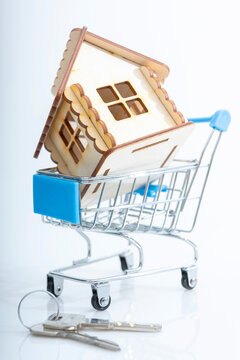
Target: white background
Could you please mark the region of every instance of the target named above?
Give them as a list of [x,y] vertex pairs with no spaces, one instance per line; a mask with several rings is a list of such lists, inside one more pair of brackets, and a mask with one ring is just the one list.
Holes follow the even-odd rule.
[[[3,0],[1,4],[1,133],[1,229],[0,254],[1,258],[0,287],[0,359],[102,359],[227,359],[236,359],[240,357],[239,340],[240,304],[239,277],[239,169],[239,66],[240,62],[239,41],[240,33],[238,1],[231,0],[225,1],[161,1],[108,1],[58,0],[24,1]],[[179,272],[113,284],[111,289],[112,306],[100,316],[108,319],[163,322],[163,332],[156,335],[104,333],[103,337],[119,342],[122,352],[114,354],[70,341],[58,339],[31,338],[17,320],[17,305],[21,297],[28,291],[45,287],[45,276],[48,270],[68,263],[74,258],[82,256],[84,247],[75,234],[70,231],[43,225],[38,216],[32,213],[32,176],[37,169],[52,166],[48,152],[43,150],[37,161],[32,157],[52,102],[50,89],[71,29],[87,25],[89,31],[164,62],[170,66],[170,74],[164,85],[178,108],[186,117],[209,116],[219,109],[226,108],[231,112],[232,122],[228,132],[223,137],[213,166],[196,228],[190,237],[198,244],[200,250],[199,273],[199,284],[195,291],[187,292],[181,288]],[[67,282],[61,299],[65,311],[97,315],[90,307],[90,287]],[[153,236],[134,236],[143,241],[149,264],[158,259],[179,261],[181,252],[174,243],[172,247]],[[207,126],[195,131],[194,140],[186,151],[189,158],[194,158],[196,150],[202,147],[202,136],[210,130]],[[94,248],[97,255],[103,252],[103,248],[117,249],[118,245],[115,240],[95,235]],[[106,265],[106,269],[120,269],[117,260]],[[98,271],[96,267],[88,272],[95,276]]]

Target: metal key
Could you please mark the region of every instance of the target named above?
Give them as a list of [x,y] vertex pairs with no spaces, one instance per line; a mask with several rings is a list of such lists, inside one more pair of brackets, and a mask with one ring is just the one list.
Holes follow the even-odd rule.
[[114,351],[118,351],[121,350],[118,344],[114,342],[108,340],[100,339],[99,338],[82,333],[69,331],[55,330],[46,330],[44,326],[41,323],[40,325],[36,325],[31,328],[30,329],[31,334],[34,335],[41,336],[54,337],[67,338],[79,341],[83,343],[100,347],[106,349]]
[[155,324],[151,323],[147,324],[139,324],[131,322],[124,322],[116,321],[112,322],[107,320],[94,318],[87,318],[83,315],[73,314],[68,314],[64,313],[59,316],[58,319],[51,317],[44,323],[44,328],[47,329],[70,331],[91,330],[89,329],[96,330],[104,330],[125,331],[148,332],[158,332],[162,330],[162,324]]

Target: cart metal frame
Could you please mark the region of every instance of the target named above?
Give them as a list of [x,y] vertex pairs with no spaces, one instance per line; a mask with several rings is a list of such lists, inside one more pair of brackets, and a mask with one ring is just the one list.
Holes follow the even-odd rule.
[[[230,115],[226,110],[216,112],[211,118],[190,119],[195,122],[209,122],[212,129],[198,160],[174,160],[174,165],[170,167],[138,172],[129,174],[92,177],[76,177],[59,174],[56,168],[45,169],[37,171],[37,174],[77,182],[81,184],[99,184],[101,188],[98,203],[85,208],[81,208],[79,225],[42,215],[42,221],[46,224],[65,227],[76,230],[81,237],[86,241],[87,253],[85,257],[78,260],[74,260],[71,265],[50,271],[47,275],[47,290],[57,296],[62,293],[64,280],[69,280],[85,284],[91,285],[92,293],[91,303],[96,310],[105,310],[111,304],[110,289],[110,282],[136,277],[152,275],[169,271],[181,270],[181,277],[182,286],[189,290],[195,288],[197,281],[197,272],[198,250],[196,245],[182,234],[192,232],[195,225],[214,156],[223,132],[227,130],[230,120]],[[180,266],[160,267],[148,270],[143,270],[143,247],[129,234],[141,232],[161,235],[181,241],[192,249],[193,257],[191,262]],[[115,253],[104,257],[92,258],[91,240],[86,232],[96,232],[105,233],[109,235],[124,238],[127,243],[126,249],[120,253]],[[84,278],[67,274],[69,270],[106,260],[114,257],[119,257],[122,271],[120,274],[101,278]],[[103,196],[105,187],[110,185],[116,188],[115,196],[110,200],[106,201]],[[187,206],[191,206],[192,218],[188,225],[182,226],[182,221]],[[125,182],[131,183],[129,193],[121,194],[121,188]],[[146,179],[144,187],[136,188],[137,180]],[[204,161],[207,155],[209,161]],[[133,255],[137,252],[137,256]]]

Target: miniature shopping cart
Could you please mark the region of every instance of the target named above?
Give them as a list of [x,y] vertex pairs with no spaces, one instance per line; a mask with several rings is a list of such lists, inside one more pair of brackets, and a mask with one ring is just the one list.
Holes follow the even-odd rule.
[[[110,289],[110,281],[120,280],[174,270],[181,270],[183,288],[191,290],[197,285],[197,267],[198,253],[196,245],[191,241],[182,236],[186,233],[191,232],[195,225],[204,191],[213,159],[223,131],[226,131],[230,122],[230,115],[226,110],[216,112],[211,118],[190,119],[196,123],[203,122],[209,122],[212,129],[210,134],[198,160],[173,160],[171,167],[150,170],[127,174],[91,177],[76,177],[59,174],[56,168],[40,170],[34,176],[33,186],[34,192],[34,212],[42,215],[42,219],[44,223],[75,229],[86,242],[87,248],[87,256],[74,262],[70,266],[50,271],[47,276],[47,290],[56,296],[61,295],[64,280],[70,280],[91,285],[92,291],[91,305],[98,310],[105,310],[111,304]],[[143,250],[140,244],[129,235],[139,233],[151,233],[171,237],[182,241],[193,250],[193,261],[189,264],[185,264],[179,267],[164,267],[147,270],[143,270]],[[123,238],[127,241],[127,248],[119,253],[93,259],[90,239],[86,232],[104,233]],[[108,259],[115,256],[119,257],[122,271],[120,274],[99,278],[83,278],[69,275],[68,271],[76,268]],[[91,185],[96,184],[99,191],[99,195],[97,203],[82,207],[80,185]],[[110,200],[103,197],[108,188],[114,189],[114,194]]]

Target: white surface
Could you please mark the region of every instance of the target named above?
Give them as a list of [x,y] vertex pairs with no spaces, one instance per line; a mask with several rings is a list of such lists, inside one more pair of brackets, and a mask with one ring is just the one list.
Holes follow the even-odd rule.
[[[238,1],[150,1],[146,2],[140,1],[68,1],[2,1],[1,6],[1,96],[2,102],[1,149],[2,153],[1,194],[1,235],[0,347],[1,359],[118,359],[239,359],[239,299],[239,236],[238,232],[239,174],[238,168],[239,140],[239,67],[240,59],[237,41],[240,29]],[[28,291],[45,287],[45,275],[49,270],[68,263],[74,258],[81,256],[83,246],[70,231],[42,225],[40,217],[32,213],[32,175],[36,169],[51,165],[48,153],[43,151],[38,161],[31,159],[52,101],[50,90],[70,29],[87,25],[90,31],[164,62],[170,66],[171,71],[165,85],[169,93],[185,116],[207,116],[222,108],[228,109],[232,115],[232,123],[228,132],[224,135],[216,156],[196,228],[191,237],[200,247],[199,284],[196,290],[188,292],[181,288],[179,273],[173,273],[112,284],[112,306],[100,316],[113,319],[140,321],[163,321],[163,331],[160,335],[104,333],[100,335],[116,341],[123,347],[121,353],[113,353],[65,340],[36,338],[30,337],[18,321],[16,313],[19,300]],[[96,315],[90,306],[90,287],[66,282],[62,300],[65,311]],[[154,259],[175,261],[184,254],[174,246],[172,256],[164,256],[169,246],[151,237],[140,236],[144,241],[149,264]],[[197,148],[202,148],[202,128],[187,146],[189,158],[194,158]],[[95,239],[95,250],[98,254],[106,248],[116,248],[116,242],[100,236]],[[119,269],[119,263],[112,261],[106,267]],[[89,274],[96,273],[90,269]]]

